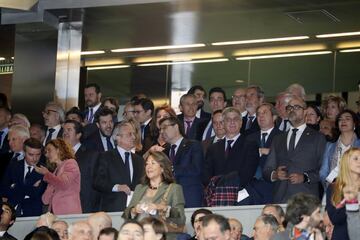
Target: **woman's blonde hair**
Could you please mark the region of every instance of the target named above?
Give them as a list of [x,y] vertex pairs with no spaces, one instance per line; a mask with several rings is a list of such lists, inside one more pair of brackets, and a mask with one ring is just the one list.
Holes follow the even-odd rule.
[[351,148],[345,152],[340,161],[340,169],[335,183],[334,184],[332,196],[331,198],[333,205],[336,205],[341,202],[344,197],[343,194],[343,188],[347,185],[349,185],[353,183],[350,172],[350,159],[352,155],[359,152],[360,154],[360,148],[354,147]]

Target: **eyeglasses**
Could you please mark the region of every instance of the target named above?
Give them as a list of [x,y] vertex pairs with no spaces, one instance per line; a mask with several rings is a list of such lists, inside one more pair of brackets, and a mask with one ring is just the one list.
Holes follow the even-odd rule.
[[303,109],[305,108],[299,105],[287,105],[285,109],[287,109],[285,110],[289,112],[292,111],[301,109],[305,110]]
[[57,111],[48,109],[49,110],[45,110],[41,112],[43,113],[41,114],[48,115],[52,112],[57,113]]
[[125,111],[124,110],[123,115],[127,115],[129,113],[135,113],[135,111],[133,109],[132,111],[128,110],[130,111]]

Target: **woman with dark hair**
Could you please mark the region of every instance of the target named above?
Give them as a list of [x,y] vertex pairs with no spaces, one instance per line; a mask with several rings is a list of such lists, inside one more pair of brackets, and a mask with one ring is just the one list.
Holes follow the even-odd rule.
[[335,182],[328,188],[327,195],[326,209],[328,213],[330,219],[334,226],[332,237],[332,240],[347,240],[349,239],[347,227],[346,203],[344,195],[344,188],[351,186],[355,186],[358,193],[360,189],[360,148],[351,148],[345,152],[341,159],[340,164],[339,173]]
[[45,147],[45,155],[47,158],[49,164],[55,164],[55,169],[53,173],[49,171],[45,166],[35,167],[36,171],[44,176],[44,181],[48,183],[47,188],[42,196],[42,200],[45,205],[49,205],[49,211],[57,215],[72,214],[77,214],[82,213],[82,210],[80,200],[80,171],[72,149],[63,139],[58,138],[48,142]]
[[307,126],[308,126],[318,131],[320,130],[319,122],[323,119],[321,112],[317,106],[313,105],[308,105],[306,109],[305,121],[306,121]]
[[176,113],[175,112],[170,106],[166,105],[165,105],[155,109],[152,119],[150,127],[151,137],[152,141],[152,145],[162,146],[160,147],[162,147],[166,145],[166,143],[162,138],[161,134],[160,133],[160,127],[159,123],[161,119],[166,118],[172,116],[176,117]]
[[128,219],[135,219],[140,220],[145,217],[151,216],[155,216],[159,217],[165,221],[167,225],[174,227],[168,232],[177,231],[184,228],[185,222],[185,217],[184,208],[185,202],[183,194],[182,187],[174,182],[174,177],[172,173],[172,168],[171,163],[166,154],[159,152],[149,152],[145,159],[146,159],[145,166],[145,174],[142,183],[136,186],[134,193],[129,205],[124,211],[123,218]]
[[360,140],[356,134],[355,130],[358,123],[358,120],[355,113],[350,110],[344,110],[336,117],[336,125],[340,131],[340,135],[336,142],[331,143],[327,143],[326,147],[324,152],[322,165],[320,171],[320,177],[325,187],[333,182],[337,176],[339,171],[339,164],[340,160],[345,152],[352,147],[360,147]]
[[151,217],[146,217],[141,220],[140,223],[143,227],[144,231],[144,240],[166,240],[166,235],[167,229],[165,223],[161,220],[157,218]]

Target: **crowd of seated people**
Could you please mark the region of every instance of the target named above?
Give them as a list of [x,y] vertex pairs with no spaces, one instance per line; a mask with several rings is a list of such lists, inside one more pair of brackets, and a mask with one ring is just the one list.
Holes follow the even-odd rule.
[[[340,215],[346,221],[346,208],[341,215],[337,213],[339,201],[344,199],[342,186],[338,186],[341,173],[341,161],[347,151],[360,146],[359,133],[359,113],[347,108],[346,101],[340,96],[328,96],[320,106],[306,103],[305,89],[300,84],[294,84],[278,94],[274,105],[266,101],[266,94],[258,85],[235,89],[230,100],[222,88],[214,87],[207,92],[202,86],[193,86],[179,100],[180,115],[167,105],[155,106],[152,100],[142,94],[134,97],[126,103],[123,113],[119,113],[119,103],[115,98],[102,96],[101,89],[97,84],[87,84],[84,89],[85,110],[81,111],[77,106],[66,112],[58,102],[47,102],[42,112],[43,124],[33,123],[23,114],[12,112],[4,94],[1,95],[0,116],[0,196],[2,201],[14,207],[16,217],[38,216],[45,212],[50,212],[58,215],[69,214],[124,211],[125,219],[139,220],[137,215],[151,215],[154,211],[168,217],[176,215],[172,226],[175,232],[184,225],[183,208],[286,203],[299,193],[309,194],[319,200],[326,196],[329,219],[335,226],[332,236],[336,236],[338,227],[336,223]],[[258,217],[258,225],[271,224],[272,220],[267,217]],[[204,112],[204,102],[207,97],[211,113]],[[278,230],[271,226],[270,231]]]

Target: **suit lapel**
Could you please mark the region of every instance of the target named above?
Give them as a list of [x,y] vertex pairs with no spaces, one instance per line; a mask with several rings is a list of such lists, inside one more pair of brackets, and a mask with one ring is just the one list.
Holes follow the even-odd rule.
[[176,153],[175,159],[175,163],[174,164],[178,163],[179,162],[180,162],[183,151],[187,148],[188,144],[188,140],[184,138],[182,139],[184,140],[182,140],[178,149]]
[[302,149],[304,145],[308,140],[307,140],[310,135],[311,137],[311,132],[310,128],[306,127],[303,132],[297,144],[296,145],[295,149],[293,153],[296,154],[297,152],[301,152],[303,151]]
[[155,195],[153,199],[154,204],[156,202],[160,202],[163,196],[169,185],[165,183],[162,183]]

